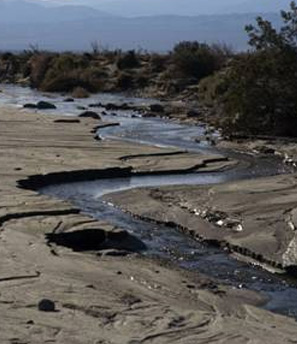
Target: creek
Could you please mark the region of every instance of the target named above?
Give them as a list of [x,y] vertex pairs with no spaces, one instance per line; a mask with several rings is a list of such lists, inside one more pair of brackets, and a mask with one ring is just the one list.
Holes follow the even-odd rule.
[[[90,182],[80,182],[48,186],[40,189],[40,193],[45,194],[69,201],[80,208],[82,212],[100,220],[103,220],[128,231],[139,238],[146,244],[147,248],[142,254],[148,256],[172,261],[179,266],[186,269],[195,270],[215,278],[220,282],[236,288],[246,288],[258,291],[269,297],[269,301],[264,307],[269,310],[297,318],[297,286],[295,281],[286,277],[270,273],[256,266],[238,261],[222,250],[194,240],[175,229],[138,220],[105,202],[101,197],[110,193],[140,187],[159,187],[167,185],[197,185],[223,183],[230,181],[276,175],[290,172],[277,157],[259,157],[236,152],[219,150],[205,141],[199,143],[195,142],[195,138],[202,135],[205,130],[204,126],[178,124],[165,119],[153,118],[143,118],[134,112],[120,110],[115,114],[110,112],[102,116],[105,122],[117,122],[121,125],[98,130],[98,133],[103,140],[120,140],[132,142],[139,144],[167,147],[194,152],[198,154],[209,153],[226,155],[241,162],[235,167],[222,172],[144,176],[136,176],[128,178],[100,179]],[[87,99],[80,99],[73,102],[64,102],[65,97],[58,94],[45,94],[23,87],[8,85],[1,85],[0,106],[10,106],[22,109],[24,103],[35,103],[41,100],[49,101],[56,105],[57,109],[44,111],[50,114],[77,116],[91,103],[99,102],[106,103],[129,103],[142,105],[156,103],[156,100],[128,98],[123,95],[99,94]],[[105,109],[94,109],[99,113]]]

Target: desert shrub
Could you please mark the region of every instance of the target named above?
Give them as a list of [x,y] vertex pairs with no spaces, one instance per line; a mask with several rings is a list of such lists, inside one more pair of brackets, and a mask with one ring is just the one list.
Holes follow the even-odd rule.
[[139,59],[134,50],[132,50],[125,53],[123,55],[119,56],[117,63],[117,67],[121,70],[130,69],[136,68],[140,66],[140,62]]
[[177,44],[174,48],[172,54],[172,63],[174,64],[176,72],[182,76],[187,77],[191,77],[199,80],[213,73],[217,69],[219,68],[217,61],[217,57],[212,48],[206,44],[202,44],[198,42],[193,42],[185,41]]
[[30,59],[27,64],[30,77],[31,86],[34,88],[38,88],[42,82],[49,67],[52,59],[52,55],[44,53],[45,54],[39,54],[33,55]]
[[50,67],[49,67],[41,85],[41,89],[45,91],[68,92],[72,92],[75,88],[80,87],[90,92],[94,92],[99,91],[103,83],[102,79],[106,78],[106,73],[101,68],[92,66],[92,64],[85,56],[62,54],[52,60]]

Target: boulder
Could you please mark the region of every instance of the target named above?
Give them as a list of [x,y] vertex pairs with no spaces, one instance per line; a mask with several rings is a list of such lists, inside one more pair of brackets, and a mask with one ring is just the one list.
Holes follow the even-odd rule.
[[99,114],[95,112],[91,111],[86,111],[82,113],[78,116],[80,117],[83,118],[90,118],[98,120],[101,120],[101,118]]
[[69,98],[65,98],[64,101],[65,102],[74,102],[74,99],[70,97]]
[[52,109],[56,109],[56,106],[53,104],[49,102],[43,101],[41,101],[37,103],[37,108],[41,110]]

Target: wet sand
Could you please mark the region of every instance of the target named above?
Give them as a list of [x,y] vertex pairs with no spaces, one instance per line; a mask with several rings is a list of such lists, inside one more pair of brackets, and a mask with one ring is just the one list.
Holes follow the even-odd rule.
[[[189,156],[178,165],[171,150],[119,142],[93,140],[92,129],[101,122],[82,118],[80,123],[56,123],[57,117],[23,113],[16,110],[0,110],[0,172],[1,176],[0,187],[1,202],[0,217],[1,272],[0,281],[0,343],[104,343],[108,344],[119,343],[226,343],[295,343],[297,336],[296,322],[292,319],[271,313],[259,308],[265,301],[262,296],[253,292],[221,286],[204,276],[179,269],[167,263],[146,259],[135,253],[125,256],[119,256],[122,250],[137,251],[134,238],[120,229],[94,220],[87,216],[79,213],[79,209],[66,202],[39,195],[36,191],[20,188],[17,183],[32,176],[40,176],[30,179],[32,188],[48,181],[70,181],[84,172],[90,179],[103,174],[108,177],[124,172],[144,170],[143,166],[150,166],[150,172],[164,172],[164,165],[170,170],[196,168],[207,160],[210,169],[217,170],[225,167],[226,161],[218,162],[217,157],[209,156]],[[47,242],[46,235],[69,235],[58,237],[73,242],[75,236],[79,234],[79,243],[91,229],[95,238],[102,247],[89,254]],[[162,199],[160,212],[165,211],[170,216],[169,208],[184,194],[190,205],[208,195],[207,188],[192,188],[185,194],[181,190],[168,207],[168,200]],[[136,190],[124,194],[126,207],[133,205],[131,195],[136,192],[144,195],[134,200],[143,212],[149,191]],[[43,298],[54,300],[56,307],[56,312],[40,312],[36,304]],[[284,182],[277,176],[276,192],[287,194],[292,189],[293,181]],[[228,185],[214,186],[221,192],[230,195],[245,182],[232,184],[233,188]],[[126,158],[132,155],[138,155],[133,166]],[[261,183],[263,188],[275,182],[273,177],[270,182]],[[161,154],[166,154],[166,165],[162,164],[164,157],[155,158]],[[266,189],[258,188],[253,191],[262,194]],[[148,210],[153,208],[152,204],[146,203]],[[150,161],[140,161],[139,155]],[[164,192],[158,190],[158,199]],[[291,199],[293,204],[295,200],[292,192]],[[223,206],[235,207],[232,203]]]

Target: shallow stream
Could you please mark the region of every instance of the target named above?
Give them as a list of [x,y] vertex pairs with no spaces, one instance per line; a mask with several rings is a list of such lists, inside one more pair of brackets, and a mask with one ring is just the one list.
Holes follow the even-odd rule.
[[[135,219],[103,201],[101,196],[114,192],[139,187],[189,184],[195,185],[223,183],[228,181],[274,175],[288,172],[280,160],[276,158],[261,158],[235,152],[222,152],[211,146],[206,142],[197,143],[194,139],[204,133],[204,126],[191,126],[174,123],[161,119],[142,118],[131,111],[117,111],[115,115],[111,113],[102,116],[105,121],[119,122],[121,126],[100,129],[100,138],[107,139],[125,140],[131,142],[168,147],[200,153],[225,153],[241,162],[236,168],[224,172],[204,173],[158,176],[148,176],[125,178],[107,179],[90,182],[82,182],[48,186],[39,192],[70,201],[81,209],[85,213],[97,219],[104,220],[129,231],[144,241],[148,249],[142,253],[148,256],[171,260],[183,268],[195,270],[216,278],[222,283],[230,284],[235,288],[246,288],[259,291],[269,296],[270,300],[265,307],[273,311],[292,316],[297,317],[297,288],[295,282],[265,271],[258,267],[238,261],[230,256],[221,249],[211,247],[187,237],[177,230],[163,226],[159,226]],[[42,94],[36,91],[16,86],[1,85],[0,106],[10,106],[21,108],[26,103],[32,103],[42,100],[50,101],[57,106],[57,110],[46,110],[50,114],[76,116],[82,112],[81,107],[88,108],[89,103],[102,102],[143,104],[156,103],[152,100],[130,99],[121,95],[97,95],[87,99],[75,100],[75,102],[64,102],[64,97],[57,94]],[[100,113],[104,108],[94,109]]]

